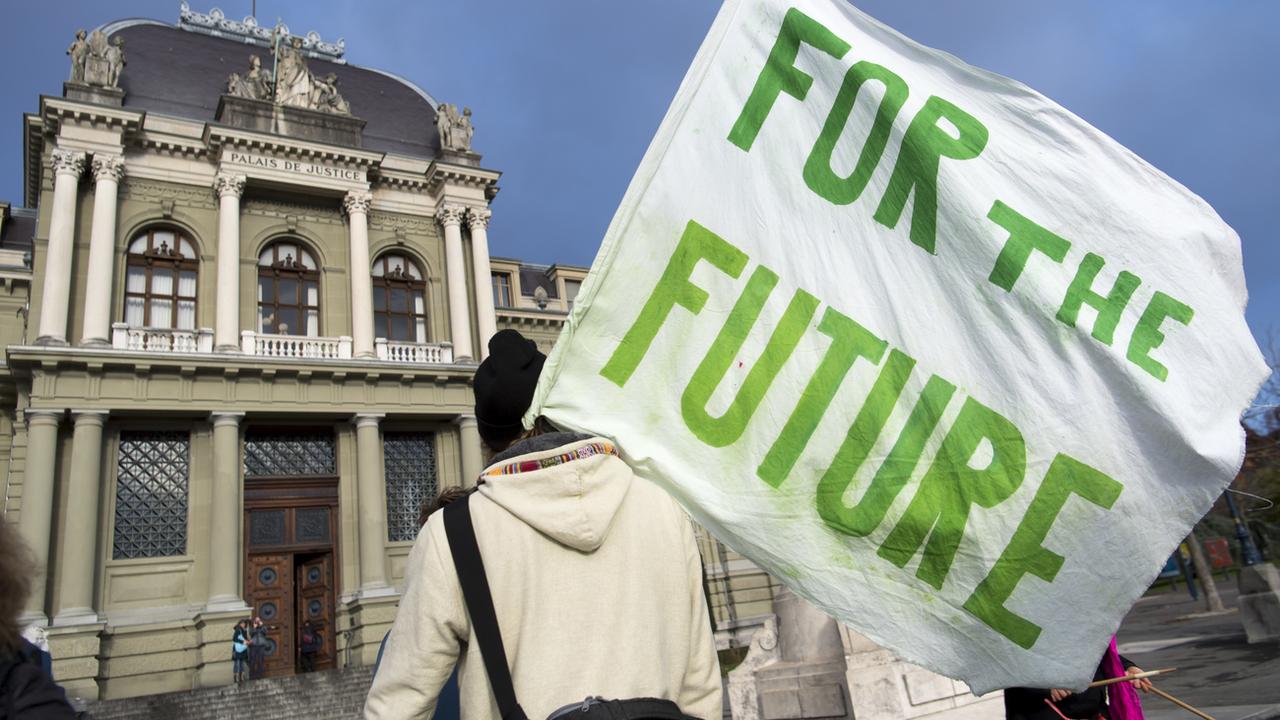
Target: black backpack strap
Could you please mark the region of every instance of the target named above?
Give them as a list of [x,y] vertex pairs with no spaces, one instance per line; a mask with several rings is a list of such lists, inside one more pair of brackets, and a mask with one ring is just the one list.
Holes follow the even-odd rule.
[[489,680],[503,720],[528,720],[517,701],[511,676],[507,665],[505,651],[481,555],[477,544],[468,502],[472,496],[468,495],[447,505],[443,510],[446,534],[466,606],[473,626]]

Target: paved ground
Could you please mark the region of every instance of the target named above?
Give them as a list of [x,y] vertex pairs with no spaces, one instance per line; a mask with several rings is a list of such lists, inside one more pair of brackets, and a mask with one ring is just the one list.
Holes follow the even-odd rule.
[[[1192,601],[1183,585],[1178,591],[1167,591],[1146,596],[1135,605],[1122,625],[1118,637],[1121,653],[1144,669],[1175,667],[1179,670],[1156,681],[1161,689],[1201,709],[1218,720],[1260,720],[1280,717],[1280,642],[1248,645],[1237,613],[1208,617],[1186,617],[1206,610],[1203,599]],[[1193,715],[1158,697],[1148,695],[1144,700],[1145,715],[1150,720],[1195,720]],[[1236,607],[1235,578],[1218,582],[1224,604],[1229,610]]]

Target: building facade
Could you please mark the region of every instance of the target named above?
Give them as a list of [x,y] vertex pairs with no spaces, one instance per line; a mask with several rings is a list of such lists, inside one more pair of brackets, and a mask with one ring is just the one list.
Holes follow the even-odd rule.
[[34,551],[41,569],[24,620],[46,629],[57,677],[72,694],[91,700],[230,683],[229,633],[236,620],[258,614],[271,626],[268,674],[293,673],[301,624],[311,621],[323,637],[320,668],[370,663],[392,619],[422,500],[479,475],[483,459],[471,407],[470,379],[497,324],[486,228],[499,177],[471,148],[471,117],[401,78],[344,62],[342,44],[189,10],[184,3],[178,24],[132,19],[78,34],[70,48],[70,80],[25,117],[25,207],[0,206],[0,340],[6,349],[0,376],[0,459],[6,470],[4,511]]

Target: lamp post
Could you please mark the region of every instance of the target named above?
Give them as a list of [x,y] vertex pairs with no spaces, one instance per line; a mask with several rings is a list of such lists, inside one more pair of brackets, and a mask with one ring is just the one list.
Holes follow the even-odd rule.
[[1229,511],[1235,524],[1236,536],[1240,544],[1242,559],[1242,563],[1244,567],[1260,564],[1262,560],[1260,553],[1255,545],[1239,511],[1231,495],[1231,490],[1228,488],[1224,495]]

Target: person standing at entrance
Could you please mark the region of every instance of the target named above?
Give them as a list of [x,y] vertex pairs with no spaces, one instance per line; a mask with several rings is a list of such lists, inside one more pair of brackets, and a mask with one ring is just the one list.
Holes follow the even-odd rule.
[[258,679],[265,676],[265,664],[269,640],[267,636],[267,628],[263,623],[260,617],[255,616],[250,633],[250,679]]
[[245,673],[249,657],[249,621],[241,619],[233,629],[233,676],[236,683],[244,682]]
[[320,637],[310,621],[305,621],[299,642],[302,672],[307,673],[314,672],[316,657],[320,649],[321,643]]
[[[555,709],[591,696],[622,699],[646,697],[672,701],[686,714],[711,719],[722,714],[720,674],[701,579],[701,563],[690,519],[663,490],[633,474],[610,439],[558,431],[540,418],[529,433],[521,426],[546,356],[517,332],[505,329],[490,338],[488,358],[477,369],[474,382],[475,414],[482,439],[495,454],[467,502],[517,696],[528,718],[547,717]],[[462,653],[466,656],[458,666],[463,718],[501,717],[490,687],[475,630],[464,601],[445,530],[446,511],[432,515],[418,537],[406,567],[406,588],[363,711],[366,720],[432,717],[440,691]]]

